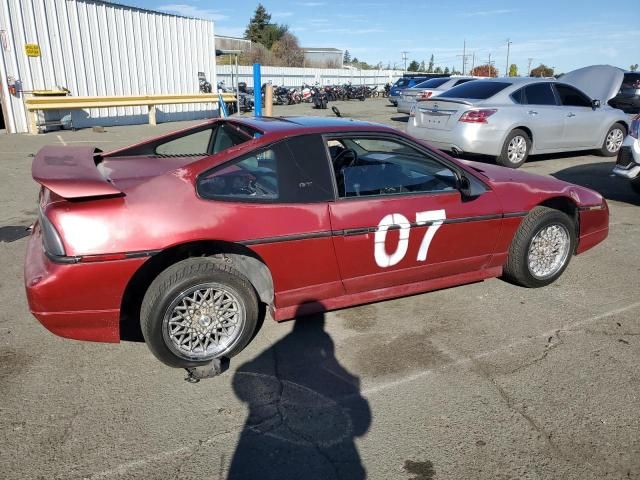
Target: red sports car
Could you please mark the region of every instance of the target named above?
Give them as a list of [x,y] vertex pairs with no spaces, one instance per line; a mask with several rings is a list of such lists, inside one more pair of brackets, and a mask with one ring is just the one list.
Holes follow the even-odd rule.
[[236,354],[247,345],[266,311],[278,321],[313,312],[342,308],[501,276],[526,287],[546,286],[561,275],[572,257],[600,243],[608,234],[608,205],[599,193],[558,180],[495,166],[456,160],[399,131],[380,125],[347,119],[290,117],[282,118],[219,119],[106,154],[92,148],[52,146],[39,151],[33,162],[33,178],[42,185],[39,201],[40,214],[29,242],[25,266],[25,283],[31,311],[47,329],[62,337],[116,343],[129,332],[141,331],[151,351],[165,364],[176,367],[191,367]]

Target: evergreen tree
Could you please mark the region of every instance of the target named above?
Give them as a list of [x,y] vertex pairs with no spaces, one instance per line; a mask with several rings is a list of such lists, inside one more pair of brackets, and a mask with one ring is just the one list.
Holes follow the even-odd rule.
[[420,72],[425,72],[425,63],[423,60],[420,64],[419,69]]
[[444,72],[442,72],[446,75],[449,75],[450,73],[449,67],[445,67]]
[[434,55],[432,54],[429,61],[428,65],[427,72],[432,73],[434,70]]
[[416,72],[418,71],[420,66],[418,62],[416,60],[412,60],[407,68],[407,71]]
[[343,58],[343,63],[346,64],[350,64],[351,62],[351,56],[348,50],[345,50]]

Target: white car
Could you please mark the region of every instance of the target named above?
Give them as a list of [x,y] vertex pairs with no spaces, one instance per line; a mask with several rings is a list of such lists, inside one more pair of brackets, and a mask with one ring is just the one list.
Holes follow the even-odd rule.
[[427,141],[437,148],[459,154],[467,153],[493,156],[500,165],[516,169],[525,162],[529,154],[551,153],[582,150],[596,150],[604,156],[616,156],[629,129],[630,119],[625,113],[606,104],[618,93],[624,76],[623,69],[603,65],[583,68],[566,74],[558,80],[545,78],[495,78],[470,82],[454,87],[435,98],[420,102],[411,111],[407,131],[413,136]]
[[618,154],[617,161],[612,173],[616,175],[630,180],[630,184],[634,191],[640,194],[640,114],[633,119],[630,127],[629,134],[626,138]]

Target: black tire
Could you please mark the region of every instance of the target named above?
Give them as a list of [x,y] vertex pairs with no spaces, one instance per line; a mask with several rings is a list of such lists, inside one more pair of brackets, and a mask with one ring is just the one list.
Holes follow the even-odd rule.
[[[140,318],[143,336],[151,352],[161,361],[170,367],[183,368],[206,364],[216,357],[231,357],[243,350],[251,339],[258,323],[259,311],[258,300],[254,289],[249,280],[230,266],[205,257],[200,257],[183,260],[166,269],[152,282],[143,299]],[[170,340],[166,339],[164,317],[172,303],[191,288],[207,283],[212,283],[222,286],[236,298],[238,307],[244,311],[244,320],[238,324],[239,331],[225,349],[214,355],[195,356],[176,351],[177,347],[170,344]]]
[[[501,153],[496,159],[496,163],[502,166],[510,168],[519,168],[527,159],[531,150],[532,141],[528,134],[524,131],[520,129],[514,129],[507,137],[503,145]],[[524,155],[518,155],[518,159],[509,159],[509,147],[516,148],[517,143],[521,141],[520,138],[524,142],[525,148]],[[515,142],[514,146],[511,142]]]
[[630,184],[632,189],[635,193],[640,194],[640,178],[636,178],[632,180],[631,180]]
[[[503,275],[505,279],[521,286],[532,288],[542,287],[550,284],[560,277],[568,265],[575,250],[576,238],[575,225],[568,215],[560,211],[545,207],[536,207],[524,218],[515,235],[510,246],[508,256]],[[529,266],[530,245],[538,233],[550,226],[558,226],[563,228],[569,243],[566,247],[566,251],[559,260],[559,265],[546,276],[536,276]]]
[[[622,145],[623,140],[627,133],[626,128],[621,123],[617,123],[612,125],[605,136],[602,147],[598,151],[599,155],[606,157],[616,156],[618,152]],[[611,135],[617,135],[613,131],[618,131],[621,133],[615,143],[616,147],[614,149],[610,149],[609,140]]]

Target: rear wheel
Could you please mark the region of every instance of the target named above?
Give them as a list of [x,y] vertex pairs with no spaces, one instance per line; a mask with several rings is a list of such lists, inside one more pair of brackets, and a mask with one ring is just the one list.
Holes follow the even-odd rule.
[[499,165],[511,168],[518,168],[527,160],[531,147],[531,140],[526,132],[519,129],[515,129],[508,135],[502,148],[501,154],[497,157],[496,161]]
[[615,156],[620,149],[626,135],[626,130],[624,126],[618,123],[616,123],[609,129],[606,136],[602,146],[599,152],[602,156],[609,156],[607,157]]
[[509,280],[522,286],[533,288],[545,286],[550,284],[559,278],[568,265],[575,248],[575,229],[572,220],[564,213],[557,210],[545,207],[536,207],[525,217],[512,241],[504,271],[504,276]]
[[253,287],[246,278],[229,266],[206,258],[191,258],[179,262],[165,270],[152,282],[144,297],[141,309],[141,329],[146,342],[153,354],[164,363],[173,367],[189,367],[205,364],[216,358],[233,356],[241,351],[251,339],[257,324],[259,313],[257,296]]

